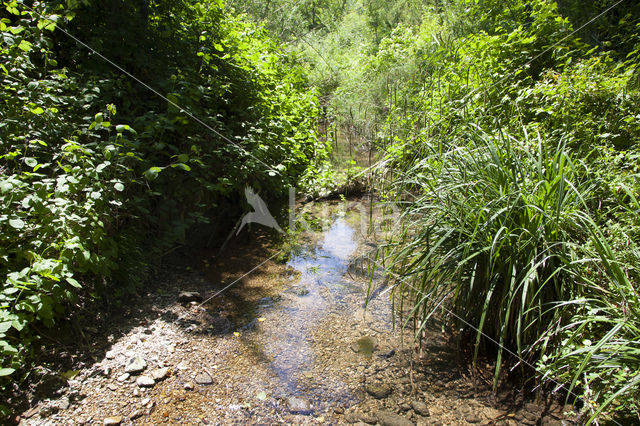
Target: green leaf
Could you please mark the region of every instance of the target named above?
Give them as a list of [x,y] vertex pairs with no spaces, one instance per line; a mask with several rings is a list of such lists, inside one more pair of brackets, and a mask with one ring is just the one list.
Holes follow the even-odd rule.
[[115,190],[120,192],[124,190],[125,187],[124,186],[122,183],[119,182],[115,184],[114,187]]
[[3,194],[10,192],[13,188],[13,184],[7,181],[4,181],[0,183],[0,192]]
[[60,376],[66,379],[72,379],[77,376],[80,372],[79,370],[69,370],[62,373],[60,373]]
[[74,287],[77,288],[82,288],[81,284],[78,281],[71,277],[67,277],[66,280],[66,281]]
[[190,155],[182,153],[184,154],[179,154],[178,157],[177,156],[179,162],[185,163],[189,160],[189,156]]
[[97,113],[94,117],[94,121],[97,123],[101,123],[104,119],[104,116],[102,112],[99,112],[101,113]]
[[189,166],[183,163],[175,163],[177,164],[173,164],[172,167],[182,169],[180,170],[189,171],[192,169]]
[[30,167],[35,167],[38,163],[36,159],[31,157],[28,157],[24,159],[25,164]]
[[30,109],[30,110],[33,114],[40,115],[44,113],[44,109],[40,107],[35,107],[37,108]]
[[16,229],[20,229],[24,228],[25,224],[25,223],[22,219],[16,218],[18,219],[10,219],[9,222],[10,226],[11,226]]
[[0,368],[0,377],[11,375],[15,370],[16,369],[10,368]]
[[20,49],[24,51],[24,52],[28,52],[30,51],[32,47],[32,43],[29,42],[25,40],[23,40],[19,43],[18,48]]
[[156,179],[157,178],[159,173],[162,169],[159,167],[152,167],[143,173],[146,179],[151,181]]

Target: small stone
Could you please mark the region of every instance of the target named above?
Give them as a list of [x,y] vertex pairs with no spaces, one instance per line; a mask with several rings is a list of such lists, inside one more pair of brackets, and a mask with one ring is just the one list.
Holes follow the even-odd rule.
[[202,301],[203,299],[200,293],[196,292],[184,291],[179,293],[177,301],[181,303],[198,302]]
[[110,425],[119,425],[121,424],[123,420],[122,416],[112,416],[104,419],[103,423],[105,426]]
[[189,382],[188,382],[184,384],[183,387],[186,390],[193,390],[194,388],[194,387],[193,383]]
[[142,416],[143,416],[143,414],[141,410],[135,409],[129,416],[129,418],[132,420],[134,420]]
[[58,410],[65,410],[69,408],[70,404],[69,398],[65,396],[56,401],[55,404],[54,404]]
[[483,420],[476,414],[474,413],[470,413],[465,416],[465,420],[469,423],[474,423],[472,424],[479,423]]
[[376,415],[378,422],[383,426],[414,426],[413,422],[404,417],[394,413],[386,411],[379,411]]
[[164,379],[168,376],[169,372],[169,368],[167,367],[162,367],[164,368],[159,368],[151,372],[151,378],[152,378],[156,381],[160,381]]
[[344,414],[344,408],[342,407],[337,407],[334,409],[334,413],[337,414]]
[[134,397],[138,397],[140,394],[140,392],[136,387],[133,391],[133,395]]
[[375,384],[370,384],[366,385],[365,389],[367,393],[377,399],[382,399],[388,397],[391,393],[391,388],[384,384],[377,384],[373,383]]
[[413,401],[411,404],[411,408],[418,414],[424,417],[429,417],[430,415],[430,411],[429,413],[428,407],[425,402],[419,401]]
[[149,398],[145,398],[141,400],[141,405],[144,406],[145,406],[151,402],[151,399]]
[[359,416],[356,413],[352,412],[347,412],[346,414],[345,412],[344,418],[345,422],[352,424],[359,422],[360,420]]
[[116,356],[116,352],[112,350],[107,352],[106,353],[105,355],[106,359],[110,359],[110,360],[115,358]]
[[171,354],[175,352],[175,345],[170,345],[167,347],[167,351]]
[[287,399],[287,404],[289,412],[293,414],[297,414],[308,415],[312,413],[311,405],[308,400],[298,397],[291,397]]
[[117,380],[120,382],[124,382],[129,379],[130,375],[129,373],[124,373],[118,377]]
[[116,391],[118,388],[118,386],[112,383],[109,383],[106,387],[112,391]]
[[138,356],[137,356],[130,359],[125,367],[125,371],[126,373],[135,374],[142,372],[147,366],[146,362],[142,357]]
[[206,372],[201,372],[195,377],[195,381],[197,384],[204,385],[210,385],[214,382],[213,381],[212,377]]
[[377,422],[377,417],[374,415],[370,413],[362,413],[360,416],[360,420],[364,423],[372,425],[375,425]]
[[150,377],[143,375],[139,377],[138,377],[136,381],[137,385],[140,387],[153,387],[155,384],[155,380]]

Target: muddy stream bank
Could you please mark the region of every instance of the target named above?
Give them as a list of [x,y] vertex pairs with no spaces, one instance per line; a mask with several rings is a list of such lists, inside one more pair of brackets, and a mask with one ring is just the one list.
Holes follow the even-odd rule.
[[[448,335],[439,330],[428,331],[422,351],[415,348],[411,331],[395,327],[391,301],[384,276],[378,272],[370,285],[365,259],[392,228],[393,221],[374,211],[380,226],[372,232],[367,200],[328,201],[307,205],[301,215],[312,226],[283,251],[257,225],[232,242],[222,256],[214,261],[206,254],[164,266],[151,291],[101,335],[100,350],[65,375],[65,383],[54,398],[31,402],[32,408],[22,413],[21,424],[332,424],[359,423],[389,425],[510,424],[568,424],[562,415],[563,407],[526,401],[516,392],[492,392],[489,372],[471,370]],[[206,299],[264,261],[262,265],[217,297]]]

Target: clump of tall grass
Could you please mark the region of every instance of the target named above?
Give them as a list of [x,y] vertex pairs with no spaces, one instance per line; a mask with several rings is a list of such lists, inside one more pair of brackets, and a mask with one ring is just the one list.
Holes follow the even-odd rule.
[[[433,153],[418,161],[397,184],[422,189],[406,213],[407,225],[390,245],[388,254],[396,271],[413,282],[413,288],[404,289],[414,296],[414,314],[420,319],[419,330],[436,311],[436,307],[446,300],[456,314],[478,328],[475,338],[476,352],[482,342],[481,332],[499,341],[500,345],[515,349],[521,357],[540,336],[550,322],[557,321],[558,311],[549,311],[548,304],[560,300],[568,300],[576,290],[572,282],[566,279],[562,268],[573,261],[574,245],[586,239],[587,235],[577,224],[584,205],[582,200],[588,199],[591,188],[579,180],[581,164],[575,164],[561,145],[550,151],[540,139],[520,141],[505,135],[490,135],[470,126],[467,141],[444,151],[434,149]],[[498,365],[503,354],[498,352]]]
[[[538,135],[516,138],[504,133],[489,134],[470,124],[464,133],[466,138],[449,147],[424,145],[432,152],[423,154],[395,184],[395,191],[412,199],[405,213],[405,225],[385,248],[385,263],[400,276],[398,283],[401,304],[411,301],[409,320],[413,320],[417,337],[433,316],[443,311],[454,314],[444,316],[458,328],[472,332],[475,355],[489,337],[498,343],[495,379],[497,383],[505,350],[511,350],[531,365],[537,363],[542,381],[562,382],[568,395],[581,394],[594,404],[592,413],[597,415],[623,394],[630,400],[639,392],[640,377],[637,373],[640,336],[640,300],[632,282],[608,243],[603,230],[592,218],[598,206],[596,196],[601,191],[590,177],[589,165],[573,159],[562,143],[552,147]],[[622,384],[620,377],[627,377],[630,382]]]

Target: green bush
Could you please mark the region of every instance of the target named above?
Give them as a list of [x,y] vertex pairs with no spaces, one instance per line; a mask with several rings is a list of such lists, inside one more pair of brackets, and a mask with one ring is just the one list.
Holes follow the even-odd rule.
[[[302,70],[263,29],[226,13],[221,2],[193,2],[187,3],[108,0],[100,2],[82,2],[69,9],[66,2],[36,3],[32,9],[16,1],[5,2],[0,11],[0,140],[0,279],[0,330],[1,376],[16,376],[33,349],[39,324],[47,326],[72,314],[71,304],[79,300],[134,291],[146,275],[148,262],[174,244],[186,240],[195,225],[212,225],[228,216],[241,214],[244,186],[252,186],[268,199],[285,198],[287,184],[302,184],[301,177],[314,178],[306,169],[318,169],[326,157],[326,147],[315,137],[318,109],[315,92],[308,90]],[[59,31],[58,27],[82,40],[168,98],[159,97]],[[206,122],[206,127],[192,120],[191,114]]]

